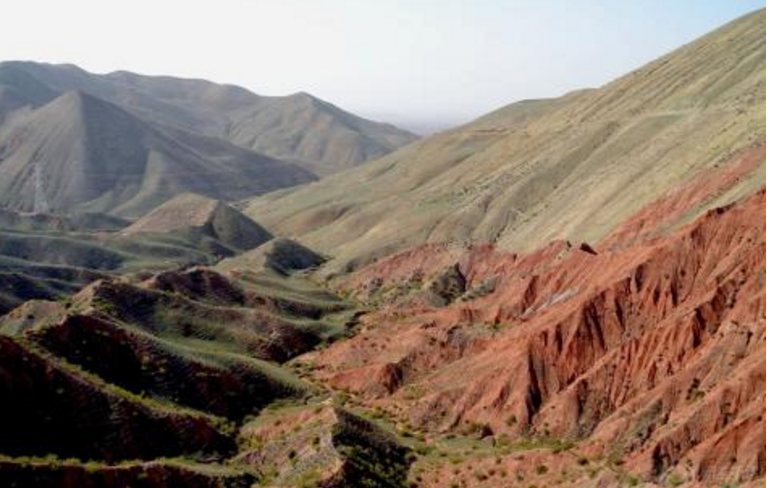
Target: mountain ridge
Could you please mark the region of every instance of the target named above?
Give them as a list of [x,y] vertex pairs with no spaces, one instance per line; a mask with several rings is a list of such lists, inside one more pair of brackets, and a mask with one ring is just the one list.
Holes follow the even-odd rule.
[[[557,99],[516,103],[469,124],[421,140],[373,162],[296,189],[279,191],[260,197],[245,205],[245,212],[280,233],[335,256],[334,271],[343,271],[421,242],[462,241],[497,242],[502,248],[526,251],[556,239],[596,241],[639,208],[695,176],[698,172],[722,163],[739,150],[765,137],[765,15],[761,10],[734,21],[598,89],[573,92]],[[758,185],[766,179],[759,169],[749,176]]]
[[234,199],[315,179],[314,175],[297,166],[258,154],[213,137],[153,126],[116,105],[83,92],[69,91],[40,107],[10,119],[0,127],[0,203],[11,210],[34,211],[35,200],[41,198],[38,180],[52,210],[60,213],[72,210],[112,213],[117,216],[138,217],[179,192],[189,191],[217,198]]
[[[310,120],[298,121],[287,120],[297,97],[302,98],[301,92],[285,96],[261,96],[235,85],[215,83],[201,79],[192,79],[169,76],[147,76],[127,71],[116,71],[102,75],[90,73],[74,65],[58,65],[20,61],[0,62],[0,91],[4,79],[13,92],[4,99],[0,93],[0,119],[4,106],[19,108],[29,104],[34,107],[47,102],[58,93],[79,90],[114,103],[153,123],[178,127],[185,130],[223,138],[232,143],[278,159],[288,159],[320,174],[328,174],[343,168],[354,166],[415,140],[416,136],[395,126],[366,120],[310,95],[318,103],[308,110]],[[326,148],[325,153],[314,148],[294,151],[284,140],[299,137],[306,139],[313,145]],[[331,128],[311,121],[313,117],[339,125]],[[39,87],[32,95],[23,92],[30,82]],[[280,125],[279,130],[264,134],[264,126]],[[232,127],[238,130],[232,134]]]
[[[291,179],[315,174],[290,163],[294,154],[336,158],[354,127],[336,107],[302,92],[277,100],[219,86],[199,80],[150,79],[122,71],[95,79],[75,66],[51,68],[52,84],[69,88],[39,107],[23,104],[52,94],[29,77],[0,68],[0,110],[11,110],[0,124],[0,202],[18,210],[0,209],[0,432],[0,485],[69,488],[104,486],[223,488],[486,488],[755,487],[766,485],[766,359],[765,10],[736,20],[600,88],[573,91],[557,98],[519,101],[369,162],[301,186],[287,187]],[[248,146],[257,132],[272,140],[282,159],[263,156],[208,132],[228,131]],[[62,187],[38,199],[53,175]],[[79,91],[82,83],[94,83],[103,96]],[[296,122],[316,133],[292,133]],[[267,179],[284,170],[284,182]]]

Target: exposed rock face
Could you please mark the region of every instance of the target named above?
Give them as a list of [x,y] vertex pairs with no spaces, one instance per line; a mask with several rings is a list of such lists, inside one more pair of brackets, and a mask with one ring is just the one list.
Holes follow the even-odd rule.
[[408,449],[400,445],[393,436],[385,432],[370,422],[345,410],[328,404],[300,407],[291,412],[271,418],[261,419],[243,429],[242,438],[248,449],[238,457],[240,462],[255,467],[266,476],[270,486],[283,487],[306,486],[321,486],[331,488],[357,486],[376,486],[405,487],[408,464]]
[[[56,297],[59,284],[91,283],[66,300],[26,303],[0,318],[0,485],[45,487],[140,486],[327,488],[493,488],[557,486],[565,488],[752,486],[763,485],[766,471],[765,202],[765,14],[758,11],[600,89],[569,94],[556,100],[522,102],[407,148],[361,169],[329,178],[304,190],[275,192],[250,204],[253,214],[330,254],[324,256],[292,240],[276,238],[233,208],[211,198],[184,193],[113,236],[100,231],[123,226],[120,218],[33,216],[0,211],[0,265],[0,309],[28,296]],[[22,211],[32,205],[30,161],[42,154],[42,169],[69,177],[51,206],[136,216],[184,190],[225,199],[275,188],[256,176],[277,162],[207,137],[144,121],[139,112],[225,133],[246,145],[260,145],[251,132],[269,127],[281,151],[297,149],[324,164],[337,159],[341,145],[302,136],[279,123],[280,113],[245,114],[236,121],[202,117],[218,107],[229,113],[250,98],[246,93],[205,85],[210,96],[192,95],[198,82],[152,81],[125,74],[107,76],[147,93],[188,87],[175,116],[150,103],[130,110],[79,92],[63,96],[36,84],[29,65],[14,77],[0,64],[0,85],[32,88],[27,93],[0,90],[0,110],[21,125],[0,126],[0,155],[8,189],[0,199]],[[326,127],[330,107],[303,94],[290,100],[296,111]],[[60,72],[64,85],[88,74],[66,69]],[[80,115],[72,125],[55,123],[73,110]],[[32,289],[38,276],[51,278],[41,290]],[[190,267],[212,263],[212,257],[230,256],[213,267]],[[124,156],[99,163],[114,148]],[[126,135],[139,143],[110,144]],[[341,295],[365,302],[359,309]],[[361,148],[354,161],[373,155]],[[29,127],[31,138],[15,137]],[[85,234],[67,233],[81,225]]]
[[556,242],[531,254],[517,255],[497,251],[489,246],[441,249],[429,245],[382,261],[364,269],[345,284],[356,295],[370,298],[370,282],[376,281],[378,289],[404,284],[413,276],[442,276],[445,260],[454,260],[469,289],[493,279],[493,291],[438,309],[396,296],[379,312],[366,316],[361,334],[314,356],[317,378],[356,393],[429,431],[451,431],[469,424],[482,426],[496,435],[552,437],[582,440],[587,451],[609,453],[635,474],[649,480],[663,480],[674,468],[687,479],[715,483],[752,480],[765,475],[765,446],[761,440],[765,430],[765,190],[730,206],[709,211],[693,222],[674,231],[673,223],[730,188],[722,182],[723,172],[737,172],[741,163],[754,166],[754,158],[748,153],[738,163],[704,177],[644,209],[599,245]]
[[427,289],[433,302],[439,305],[446,305],[458,299],[466,290],[466,280],[457,263],[440,272],[432,281],[427,284]]

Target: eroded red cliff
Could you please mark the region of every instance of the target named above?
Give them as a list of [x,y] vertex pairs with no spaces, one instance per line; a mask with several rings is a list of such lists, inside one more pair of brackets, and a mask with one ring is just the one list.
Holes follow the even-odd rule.
[[364,318],[359,335],[307,358],[315,363],[317,378],[335,388],[350,391],[415,427],[434,434],[473,430],[487,437],[567,439],[577,441],[585,454],[611,457],[631,473],[653,482],[674,475],[693,482],[719,483],[754,480],[765,476],[765,189],[734,204],[710,210],[681,228],[679,223],[738,183],[741,174],[757,169],[764,158],[764,145],[743,152],[723,168],[703,175],[679,191],[648,206],[596,246],[557,242],[529,255],[501,252],[490,245],[467,247],[429,244],[381,261],[362,270],[342,285],[348,292],[378,307]]

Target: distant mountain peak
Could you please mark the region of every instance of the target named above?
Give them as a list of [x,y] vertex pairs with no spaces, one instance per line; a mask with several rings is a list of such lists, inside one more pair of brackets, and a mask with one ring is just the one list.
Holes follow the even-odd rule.
[[3,151],[3,163],[0,167],[0,206],[22,211],[33,211],[42,187],[51,211],[65,214],[71,211],[90,211],[130,217],[140,215],[176,194],[191,191],[213,197],[237,199],[316,179],[311,173],[293,164],[264,156],[221,139],[148,122],[138,114],[83,90],[67,90],[51,101],[0,126],[0,147]]
[[191,79],[162,75],[148,76],[122,70],[103,75],[89,73],[73,65],[60,65],[22,61],[0,62],[0,121],[9,113],[24,107],[35,108],[45,104],[66,92],[78,91],[114,104],[151,125],[159,125],[224,139],[233,144],[275,158],[293,162],[318,175],[325,175],[358,165],[388,153],[417,139],[415,135],[389,124],[378,123],[359,117],[304,91],[285,96],[260,96],[244,88],[233,85],[216,83],[201,79]]
[[58,109],[83,111],[96,110],[112,110],[122,112],[126,111],[110,103],[79,90],[69,90],[50,102],[43,108],[52,109]]

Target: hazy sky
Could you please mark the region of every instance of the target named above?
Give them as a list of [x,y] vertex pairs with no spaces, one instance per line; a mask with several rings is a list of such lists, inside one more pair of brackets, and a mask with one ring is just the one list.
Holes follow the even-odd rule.
[[21,0],[5,2],[0,33],[0,60],[22,59],[61,63],[73,63],[93,72],[106,72],[122,69],[143,73],[197,77],[242,85],[260,94],[279,95],[305,90],[357,113],[412,126],[450,124],[466,120],[516,100],[557,95],[576,88],[598,86],[738,16],[764,6],[764,1],[742,0],[224,0],[211,1],[153,0],[112,1],[100,0]]

